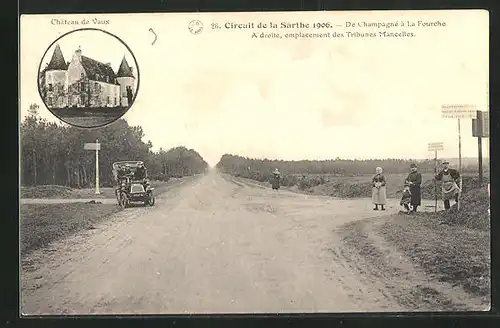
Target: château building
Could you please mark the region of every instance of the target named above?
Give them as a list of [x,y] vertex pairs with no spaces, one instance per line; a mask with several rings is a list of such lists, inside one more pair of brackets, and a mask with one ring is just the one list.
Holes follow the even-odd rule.
[[49,108],[81,107],[86,108],[115,107],[127,107],[131,104],[134,94],[135,78],[132,67],[129,66],[124,56],[117,72],[113,71],[110,63],[103,63],[83,55],[80,48],[76,50],[70,62],[66,62],[60,47],[56,44],[51,60],[40,73],[40,86],[44,100]]

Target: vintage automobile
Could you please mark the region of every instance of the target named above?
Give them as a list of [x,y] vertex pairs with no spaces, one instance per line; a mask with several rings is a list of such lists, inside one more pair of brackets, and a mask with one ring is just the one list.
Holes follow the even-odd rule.
[[146,178],[142,180],[134,180],[134,175],[138,164],[143,162],[137,161],[122,161],[113,163],[113,173],[116,182],[115,193],[118,203],[123,209],[129,206],[133,203],[142,203],[145,205],[153,206],[155,203],[154,190],[151,186],[146,175]]

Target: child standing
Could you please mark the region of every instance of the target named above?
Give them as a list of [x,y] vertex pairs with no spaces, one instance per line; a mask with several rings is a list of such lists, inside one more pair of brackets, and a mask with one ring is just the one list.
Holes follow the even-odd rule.
[[400,204],[401,205],[405,208],[406,212],[407,213],[411,213],[410,203],[411,201],[411,193],[409,184],[405,184],[404,187],[403,194],[401,199]]

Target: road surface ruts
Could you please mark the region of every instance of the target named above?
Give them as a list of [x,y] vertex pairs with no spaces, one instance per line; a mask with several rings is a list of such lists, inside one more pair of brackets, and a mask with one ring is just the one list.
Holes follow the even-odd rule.
[[96,228],[58,242],[28,255],[21,273],[22,293],[22,314],[156,314],[179,313],[237,313],[398,311],[405,311],[386,289],[360,276],[346,258],[333,256],[332,248],[340,247],[340,240],[333,230],[344,223],[383,214],[372,211],[369,199],[343,201],[260,188],[240,183],[236,184],[213,172],[159,195],[155,207],[131,208],[120,212]]

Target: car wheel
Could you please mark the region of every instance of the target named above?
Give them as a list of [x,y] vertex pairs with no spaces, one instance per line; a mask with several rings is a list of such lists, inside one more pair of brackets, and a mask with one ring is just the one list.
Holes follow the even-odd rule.
[[121,198],[120,206],[125,209],[129,204],[129,201],[126,195],[122,193]]

